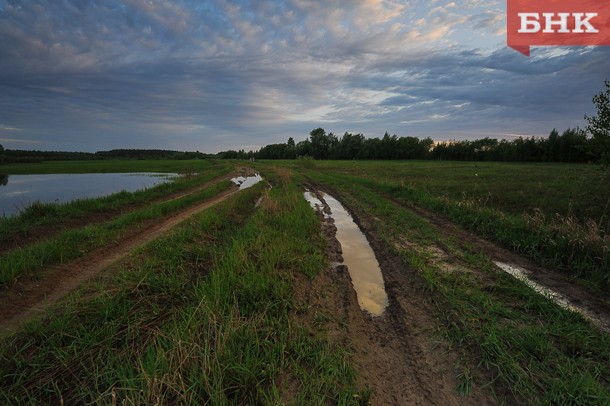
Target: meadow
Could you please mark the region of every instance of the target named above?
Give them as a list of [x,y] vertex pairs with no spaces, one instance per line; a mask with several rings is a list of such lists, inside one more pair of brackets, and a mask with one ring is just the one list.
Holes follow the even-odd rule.
[[313,168],[310,162],[305,163],[308,169],[331,175],[336,182],[361,185],[376,192],[445,216],[448,220],[523,254],[546,266],[555,267],[571,275],[576,279],[600,290],[610,289],[610,172],[594,165],[494,163],[414,161],[403,162],[389,161],[316,161]]
[[[266,181],[231,196],[221,204],[200,212],[143,248],[139,248],[57,304],[18,329],[4,331],[0,351],[0,399],[7,404],[67,403],[126,404],[374,404],[379,393],[401,388],[371,387],[359,378],[363,372],[349,339],[337,336],[353,328],[346,319],[330,329],[336,309],[307,305],[316,292],[303,293],[330,271],[326,240],[320,229],[320,219],[303,198],[305,184],[330,192],[346,206],[370,239],[382,266],[389,260],[417,286],[409,294],[426,309],[421,340],[441,343],[446,352],[455,356],[443,372],[456,377],[455,396],[466,400],[475,395],[494,403],[541,404],[604,404],[610,402],[610,335],[494,267],[491,256],[473,240],[455,237],[441,222],[430,222],[427,213],[474,235],[483,236],[542,265],[551,265],[575,284],[604,299],[608,286],[608,224],[610,192],[608,175],[597,167],[584,165],[428,162],[295,161],[255,162],[168,162],[160,161],[53,163],[19,167],[22,173],[78,171],[165,171],[189,173],[182,181],[138,193],[123,193],[103,199],[47,207],[1,223],[5,241],[22,238],[23,244],[0,252],[3,291],[38,278],[40,270],[82,257],[95,248],[120,243],[122,234],[145,221],[156,221],[228,190],[229,182],[210,183],[247,164],[263,175]],[[401,289],[390,289],[388,323],[397,318],[396,302],[404,304]],[[49,238],[40,238],[38,231],[57,222],[59,231]],[[207,185],[188,194],[198,185]]]

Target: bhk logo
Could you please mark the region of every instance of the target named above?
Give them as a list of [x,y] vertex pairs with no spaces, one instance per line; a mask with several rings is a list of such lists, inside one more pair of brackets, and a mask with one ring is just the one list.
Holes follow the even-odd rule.
[[599,45],[610,45],[610,0],[507,0],[507,42],[508,46],[527,56],[530,56],[530,46],[535,45],[557,46],[578,45],[582,46]]

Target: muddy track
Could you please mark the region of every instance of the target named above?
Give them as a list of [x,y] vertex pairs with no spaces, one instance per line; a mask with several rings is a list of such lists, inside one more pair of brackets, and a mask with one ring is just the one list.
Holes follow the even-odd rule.
[[598,328],[610,333],[610,297],[599,292],[593,292],[579,284],[560,271],[548,269],[535,264],[531,261],[494,243],[477,236],[460,228],[441,216],[429,212],[423,209],[385,195],[383,196],[397,205],[411,211],[431,224],[446,236],[451,236],[463,246],[468,246],[488,256],[491,260],[515,265],[528,270],[529,278],[541,285],[550,289],[560,294],[572,304],[582,309]]
[[[9,287],[0,291],[0,306],[3,310],[0,314],[0,330],[13,330],[18,328],[23,322],[39,313],[77,288],[83,283],[110,267],[115,262],[125,257],[133,250],[146,244],[162,235],[175,226],[197,213],[213,206],[227,199],[239,191],[239,187],[235,186],[209,199],[163,219],[157,219],[148,222],[135,230],[129,235],[116,242],[111,246],[99,248],[70,263],[54,266],[41,270],[36,281],[24,279]],[[193,193],[201,189],[197,187],[190,192]]]
[[172,201],[189,195],[198,192],[232,178],[235,174],[229,174],[214,179],[203,184],[187,190],[178,192],[146,202],[129,204],[116,209],[111,209],[93,213],[79,217],[74,217],[63,221],[60,225],[54,224],[43,225],[34,227],[27,235],[13,236],[7,241],[2,241],[0,248],[0,255],[16,248],[26,246],[47,239],[51,238],[66,230],[73,228],[83,227],[90,224],[96,224],[102,222],[109,221],[131,211],[151,205]]
[[[297,298],[307,310],[295,316],[313,329],[324,331],[348,349],[351,361],[358,371],[361,386],[371,388],[373,392],[371,403],[375,405],[394,405],[411,404],[434,405],[483,404],[496,404],[497,400],[477,388],[465,399],[456,392],[460,381],[454,368],[459,359],[434,333],[438,322],[433,315],[435,310],[431,299],[416,271],[408,267],[389,247],[370,232],[372,225],[365,213],[354,213],[350,211],[365,234],[375,253],[382,271],[390,304],[382,316],[373,317],[361,310],[347,270],[343,265],[331,268],[311,281],[295,281],[297,286]],[[335,229],[331,219],[320,216],[328,246],[327,254],[331,262],[341,262],[341,247],[335,236]]]

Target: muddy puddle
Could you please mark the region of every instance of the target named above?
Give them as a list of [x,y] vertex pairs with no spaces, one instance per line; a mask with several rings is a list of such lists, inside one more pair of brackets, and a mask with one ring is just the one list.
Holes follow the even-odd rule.
[[243,190],[253,186],[258,183],[262,181],[264,179],[259,175],[261,174],[254,174],[256,175],[244,177],[246,176],[241,176],[235,177],[231,179],[232,182],[239,186],[239,190]]
[[530,279],[528,270],[514,265],[498,261],[494,261],[494,264],[507,273],[524,283],[538,293],[552,300],[560,306],[565,309],[579,314],[603,330],[610,332],[610,325],[609,325],[587,309],[584,308],[573,303],[567,298],[561,294],[550,289]]
[[338,265],[346,265],[361,308],[374,316],[381,316],[388,304],[388,300],[380,267],[374,253],[365,236],[350,215],[338,201],[328,194],[320,193],[329,210],[324,210],[325,204],[311,192],[305,191],[304,197],[314,209],[322,212],[326,218],[333,218],[336,229],[336,237],[341,246],[343,263]]

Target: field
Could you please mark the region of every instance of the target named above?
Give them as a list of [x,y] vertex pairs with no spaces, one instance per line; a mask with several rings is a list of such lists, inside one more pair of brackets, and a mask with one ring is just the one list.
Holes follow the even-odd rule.
[[[127,193],[62,205],[37,205],[17,218],[0,220],[0,287],[2,343],[0,347],[0,400],[6,404],[73,403],[126,404],[606,404],[610,403],[610,241],[610,178],[597,167],[581,165],[426,162],[295,161],[280,162],[142,161],[62,162],[0,168],[8,173],[109,172],[161,170],[186,174],[180,181],[143,192]],[[332,224],[303,199],[305,187],[322,197],[329,192],[348,209],[372,246],[383,273],[389,304],[383,316],[373,317],[361,311],[347,271],[332,264],[341,258]],[[501,270],[496,262],[512,263],[529,270],[531,278],[596,314],[594,321],[566,309]],[[257,170],[266,180],[240,192],[229,180],[238,173],[248,175]]]

